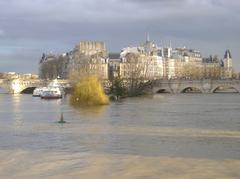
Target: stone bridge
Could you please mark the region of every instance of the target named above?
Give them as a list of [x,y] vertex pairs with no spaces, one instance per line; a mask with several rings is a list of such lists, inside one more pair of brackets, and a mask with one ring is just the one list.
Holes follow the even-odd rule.
[[[0,79],[0,88],[4,89],[7,93],[14,94],[22,93],[23,91],[28,89],[31,88],[33,89],[37,87],[42,87],[46,86],[52,82],[53,82],[52,80],[48,80],[32,79],[26,79],[28,80],[22,79]],[[65,80],[58,80],[58,82],[66,86],[69,85],[69,81]]]
[[182,93],[187,91],[188,90],[197,91],[203,93],[213,93],[220,89],[220,90],[225,89],[233,89],[237,92],[239,93],[240,91],[240,80],[155,80],[151,82],[150,82],[144,87],[146,92],[157,93],[161,92],[176,93]]

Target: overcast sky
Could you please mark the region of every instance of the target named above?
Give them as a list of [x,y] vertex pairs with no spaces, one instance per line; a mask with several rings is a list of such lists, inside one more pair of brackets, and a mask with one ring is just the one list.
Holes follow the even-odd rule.
[[137,45],[144,41],[146,37],[146,33],[150,32],[150,38],[160,46],[168,45],[171,40],[173,47],[183,47],[194,48],[200,50],[203,56],[207,56],[216,54],[222,58],[226,49],[231,50],[236,69],[240,71],[240,1],[238,0],[0,0],[0,71],[34,72],[37,73],[38,69],[38,62],[43,52],[63,53],[72,49],[76,43],[82,40],[100,40],[105,41],[109,52],[118,52],[124,47]]

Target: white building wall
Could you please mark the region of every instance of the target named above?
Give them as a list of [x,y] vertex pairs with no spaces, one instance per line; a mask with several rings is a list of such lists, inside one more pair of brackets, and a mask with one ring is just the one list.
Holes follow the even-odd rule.
[[168,62],[168,79],[170,79],[175,78],[176,74],[175,73],[175,59],[169,59]]

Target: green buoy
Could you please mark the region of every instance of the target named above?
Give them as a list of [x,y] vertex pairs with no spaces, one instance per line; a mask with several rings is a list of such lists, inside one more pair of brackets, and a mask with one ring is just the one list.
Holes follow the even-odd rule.
[[61,124],[66,123],[66,121],[64,121],[63,113],[61,113],[61,116],[59,121],[57,122]]

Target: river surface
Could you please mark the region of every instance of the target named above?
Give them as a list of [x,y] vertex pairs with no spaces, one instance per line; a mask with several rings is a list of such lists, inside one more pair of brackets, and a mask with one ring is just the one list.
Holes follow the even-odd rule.
[[[75,108],[69,105],[68,98],[48,101],[34,98],[30,95],[14,95],[0,94],[0,178],[21,178],[25,179],[40,178],[88,178],[92,179],[99,178],[197,178],[240,178],[240,94],[181,94],[177,95],[161,94],[151,97],[131,98],[118,102],[113,102],[108,106],[85,108]],[[62,112],[66,123],[62,124],[56,123],[60,118]]]

